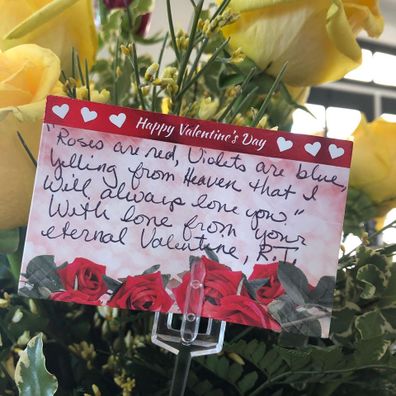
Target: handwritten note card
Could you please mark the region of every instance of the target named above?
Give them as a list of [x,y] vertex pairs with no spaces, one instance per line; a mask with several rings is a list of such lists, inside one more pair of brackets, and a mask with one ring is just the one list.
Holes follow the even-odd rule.
[[228,125],[56,97],[48,98],[19,290],[25,296],[141,310],[181,312],[190,275],[189,256],[202,257],[206,268],[204,316],[276,330],[284,329],[324,337],[328,335],[338,252],[346,199],[352,142]]

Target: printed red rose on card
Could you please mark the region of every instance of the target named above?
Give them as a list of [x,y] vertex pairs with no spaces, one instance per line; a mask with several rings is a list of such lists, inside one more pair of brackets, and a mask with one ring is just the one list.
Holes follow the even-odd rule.
[[228,125],[56,97],[48,97],[19,290],[24,296],[93,305],[106,305],[123,309],[180,313],[184,310],[191,278],[191,265],[200,264],[203,276],[203,316],[277,331],[281,329],[324,337],[328,336],[339,244],[345,206],[352,146],[352,142]]

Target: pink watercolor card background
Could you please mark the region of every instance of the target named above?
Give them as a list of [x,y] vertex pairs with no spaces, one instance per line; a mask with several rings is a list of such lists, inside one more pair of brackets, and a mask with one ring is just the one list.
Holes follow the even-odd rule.
[[29,297],[131,309],[183,313],[185,295],[190,279],[190,264],[201,259],[206,268],[203,316],[280,331],[284,330],[324,337],[328,336],[334,285],[346,198],[352,146],[351,142],[215,123],[57,97],[48,98],[19,288],[19,293]]

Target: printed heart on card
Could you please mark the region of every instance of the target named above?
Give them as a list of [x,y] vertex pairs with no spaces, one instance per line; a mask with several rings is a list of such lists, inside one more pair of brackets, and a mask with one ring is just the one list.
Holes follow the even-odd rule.
[[292,148],[293,146],[293,142],[284,138],[285,137],[279,137],[277,140],[277,144],[280,151],[281,152],[286,151]]
[[318,153],[321,148],[321,146],[320,142],[317,142],[313,143],[309,143],[304,146],[305,151],[311,155],[315,157]]
[[88,109],[90,108],[84,107],[81,110],[81,114],[84,121],[84,122],[88,122],[96,119],[98,114],[97,113],[96,111],[92,111]]
[[126,119],[126,114],[124,113],[119,113],[118,115],[114,114],[112,114],[109,118],[110,122],[119,128],[121,128],[124,123]]
[[332,159],[335,159],[340,157],[344,155],[344,149],[340,147],[337,147],[335,144],[331,144],[329,147],[329,152]]
[[61,104],[63,105],[54,105],[52,108],[53,113],[55,114],[62,119],[64,119],[68,113],[69,111],[69,105],[65,104]]

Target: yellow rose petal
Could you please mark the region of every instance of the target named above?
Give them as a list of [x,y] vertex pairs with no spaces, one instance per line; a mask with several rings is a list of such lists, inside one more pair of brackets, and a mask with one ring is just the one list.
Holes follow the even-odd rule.
[[[73,1],[60,0],[56,2],[49,0],[38,0],[34,1],[28,0],[0,0],[0,50],[8,49],[25,43],[34,43],[51,50],[61,59],[62,68],[67,75],[71,75],[71,67],[72,47],[78,52],[82,63],[86,58],[90,67],[94,64],[98,42],[93,13],[93,2],[89,0],[77,0],[73,5],[65,6]],[[11,31],[15,31],[18,25],[23,27],[22,32],[17,29],[18,35],[13,34],[10,36],[19,38],[8,38]],[[40,18],[44,19],[38,24],[37,22]],[[30,21],[35,22],[30,25]]]
[[36,29],[43,24],[49,21],[64,11],[79,0],[54,0],[36,11],[25,19],[4,36],[4,40],[17,39],[22,37],[27,34]]
[[377,36],[383,31],[383,20],[378,7],[378,2],[373,0],[352,0],[348,1],[336,0],[255,0],[249,1],[231,0],[230,5],[231,10],[240,12],[241,16],[236,22],[223,28],[224,37],[230,37],[230,45],[234,50],[240,47],[246,55],[252,59],[259,67],[274,76],[278,74],[284,64],[288,61],[288,68],[285,75],[284,81],[290,85],[297,86],[311,86],[342,78],[345,74],[360,65],[361,59],[361,50],[356,40],[356,36],[361,31],[365,29],[370,36]]
[[27,44],[9,49],[6,54],[9,62],[16,68],[19,68],[18,72],[13,75],[4,81],[20,89],[23,88],[31,93],[32,97],[30,101],[33,102],[43,99],[54,86],[59,78],[61,68],[59,58],[51,51],[33,44]]
[[61,93],[61,85],[58,80],[60,72],[60,63],[58,57],[48,49],[42,48],[34,44],[25,44],[0,53],[0,197],[0,229],[14,228],[26,224],[34,181],[35,167],[28,154],[18,138],[17,133],[19,131],[31,153],[36,157],[38,152],[42,120],[44,114],[45,100],[46,96],[51,93]]
[[363,115],[362,120],[354,133],[354,145],[351,170],[350,181],[351,186],[355,187],[365,192],[380,208],[379,213],[384,215],[388,211],[396,206],[396,123],[388,122],[380,118],[369,124]]

